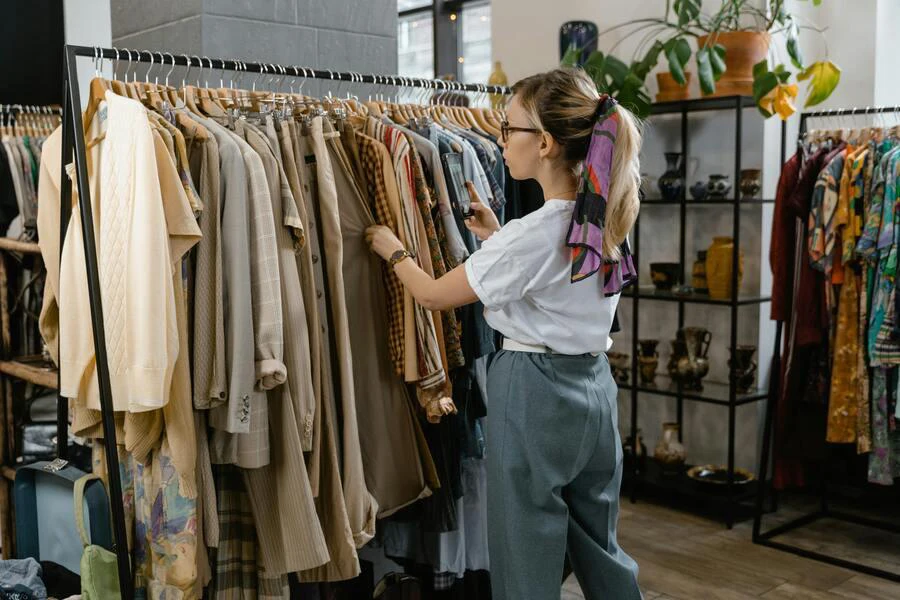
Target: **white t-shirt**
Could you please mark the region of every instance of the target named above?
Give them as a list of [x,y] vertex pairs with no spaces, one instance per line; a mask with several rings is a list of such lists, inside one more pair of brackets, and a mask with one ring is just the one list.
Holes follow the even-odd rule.
[[602,272],[579,282],[571,283],[571,250],[565,243],[575,205],[574,201],[551,199],[540,209],[520,219],[512,220],[482,244],[481,249],[471,255],[464,266],[469,283],[485,307],[484,315],[488,324],[508,338],[524,344],[542,345],[562,354],[575,354],[607,352],[613,343],[609,335],[620,294],[608,297],[604,296]]

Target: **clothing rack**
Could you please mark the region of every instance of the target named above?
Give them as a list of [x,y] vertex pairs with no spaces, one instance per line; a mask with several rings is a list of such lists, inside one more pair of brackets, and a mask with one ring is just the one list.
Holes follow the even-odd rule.
[[[821,552],[803,548],[793,544],[776,541],[776,537],[823,519],[830,519],[864,526],[891,533],[900,534],[900,526],[894,523],[864,517],[831,508],[828,501],[827,481],[822,481],[819,492],[819,509],[763,532],[760,527],[764,508],[768,467],[772,456],[772,433],[776,411],[782,388],[780,384],[781,362],[780,352],[783,322],[779,320],[776,325],[776,331],[764,428],[760,464],[760,484],[757,491],[752,537],[754,543],[885,579],[900,582],[900,574]],[[846,116],[900,114],[900,106],[870,107],[861,108],[843,108],[800,113],[798,146],[807,131],[808,118],[841,118]],[[783,121],[781,157],[782,165],[786,162],[786,126]],[[773,505],[775,492],[773,487]]]
[[[99,278],[99,273],[91,204],[77,67],[78,57],[93,58],[96,62],[103,58],[120,60],[125,56],[129,62],[207,68],[221,71],[244,72],[400,87],[428,88],[439,91],[472,92],[486,94],[511,94],[508,87],[383,75],[336,71],[227,59],[222,59],[137,50],[65,45],[65,78],[62,143],[62,167],[60,205],[60,254],[70,215],[72,186],[65,170],[67,159],[74,153],[88,288],[106,458],[120,590],[123,600],[134,598],[132,574],[127,539],[117,447],[112,395]],[[67,440],[68,414],[67,399],[60,396],[58,404],[58,440]],[[60,442],[58,452],[60,458],[66,459],[65,443]]]

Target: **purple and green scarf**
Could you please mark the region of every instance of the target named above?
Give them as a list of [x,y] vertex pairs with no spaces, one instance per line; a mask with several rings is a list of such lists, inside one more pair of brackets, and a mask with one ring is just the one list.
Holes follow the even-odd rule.
[[637,276],[627,239],[620,245],[620,259],[616,262],[605,260],[602,253],[607,201],[616,140],[620,120],[615,99],[604,94],[599,101],[597,119],[584,163],[571,225],[567,237],[567,245],[572,248],[572,283],[585,280],[602,270],[604,281],[604,293],[608,296],[620,293],[622,289],[636,281]]

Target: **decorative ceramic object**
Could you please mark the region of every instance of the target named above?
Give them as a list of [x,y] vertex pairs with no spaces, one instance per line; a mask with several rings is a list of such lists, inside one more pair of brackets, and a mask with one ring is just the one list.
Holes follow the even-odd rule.
[[658,186],[664,200],[672,202],[677,201],[681,198],[684,186],[684,179],[682,173],[682,154],[675,152],[669,152],[665,154],[667,165],[665,173],[658,179]]
[[733,369],[733,374],[736,390],[740,393],[748,393],[754,384],[757,367],[757,363],[753,360],[753,355],[756,351],[756,347],[752,345],[739,345],[732,354],[728,362],[728,366]]
[[686,347],[688,367],[683,368],[684,374],[682,381],[684,388],[688,390],[702,390],[702,379],[708,374],[709,368],[708,352],[711,340],[711,332],[703,328],[697,327],[684,327],[677,336],[684,341]]
[[680,263],[650,263],[652,281],[657,290],[664,291],[671,290],[673,286],[679,283],[681,268]]
[[[727,467],[722,465],[699,465],[691,468],[687,472],[687,476],[708,491],[727,492],[728,472]],[[755,480],[755,476],[750,472],[741,468],[734,468],[733,485],[738,486],[745,486]]]
[[638,341],[639,349],[639,356],[644,357],[658,357],[657,347],[659,343],[659,340],[653,339],[644,339]]
[[761,169],[745,169],[740,171],[740,188],[743,198],[752,198],[756,196],[761,189]]
[[658,357],[647,357],[642,356],[638,357],[639,367],[639,375],[642,384],[654,384],[658,367],[659,361]]
[[[494,61],[494,65],[493,70],[489,76],[488,81],[489,85],[505,86],[508,85],[508,79],[503,69],[500,61]],[[491,94],[490,96],[491,104],[494,109],[501,109],[505,106],[507,99],[503,94]]]
[[[733,238],[726,236],[714,237],[712,244],[707,252],[706,271],[710,298],[723,300],[732,298],[731,282],[732,276],[733,258],[732,254],[734,249]],[[739,254],[737,281],[739,291],[743,273],[743,253],[742,250]]]
[[708,294],[709,290],[708,289],[706,269],[707,252],[702,250],[697,252],[697,260],[694,262],[692,270],[692,279],[691,284],[695,293],[700,294]]
[[719,80],[715,82],[715,92],[707,97],[717,97],[733,95],[753,95],[753,66],[766,59],[771,38],[767,32],[755,31],[717,31],[712,37],[705,35],[697,38],[697,48],[704,48],[711,47],[716,44],[722,44],[726,50],[724,58],[726,69]]
[[667,370],[671,379],[677,383],[683,383],[691,377],[692,371],[685,341],[681,339],[670,341],[671,347],[671,352],[667,366]]
[[646,339],[644,340],[639,340],[639,354],[638,358],[639,364],[639,373],[642,384],[653,384],[655,379],[659,360],[658,353],[656,349],[659,341],[654,339]]
[[559,35],[559,56],[561,61],[567,53],[572,47],[580,51],[576,60],[577,66],[582,66],[587,60],[598,48],[598,28],[595,23],[588,21],[569,21],[561,25]]
[[631,368],[630,355],[625,353],[613,352],[609,352],[607,355],[616,383],[620,385],[629,383],[629,375]]
[[626,470],[631,470],[637,472],[642,472],[645,466],[647,453],[647,448],[642,439],[642,432],[639,428],[636,434],[637,444],[635,445],[631,436],[627,436],[623,444],[623,451]]
[[685,72],[685,85],[679,85],[669,71],[661,71],[656,74],[658,86],[658,91],[656,98],[656,102],[664,102],[682,100],[689,98],[689,88],[692,76],[692,72]]
[[663,467],[664,472],[679,473],[683,470],[684,465],[686,461],[686,448],[678,441],[679,425],[676,423],[664,423],[661,436],[655,448],[654,457]]
[[707,183],[707,194],[710,199],[723,199],[727,196],[731,189],[731,184],[727,175],[719,174],[712,174]]
[[703,201],[708,196],[707,187],[708,186],[707,182],[701,181],[697,181],[690,187],[690,191],[693,198],[698,201]]

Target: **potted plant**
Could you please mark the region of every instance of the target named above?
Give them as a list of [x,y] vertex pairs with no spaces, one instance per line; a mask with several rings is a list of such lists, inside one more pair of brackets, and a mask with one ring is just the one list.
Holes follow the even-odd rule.
[[[635,19],[600,32],[598,36],[622,29],[630,30],[623,40],[639,35],[641,40],[629,64],[613,55],[620,41],[606,54],[594,51],[582,65],[602,91],[610,94],[640,115],[648,114],[651,101],[646,89],[646,79],[662,57],[666,58],[668,70],[658,75],[661,91],[678,95],[678,86],[687,86],[690,75],[685,69],[694,56],[701,90],[704,95],[753,95],[759,109],[767,118],[777,113],[785,119],[795,112],[794,102],[798,94],[798,86],[790,80],[809,81],[805,107],[813,106],[827,99],[839,83],[841,70],[828,59],[806,64],[799,45],[800,29],[812,29],[822,34],[823,30],[799,24],[799,19],[784,7],[787,0],[765,0],[764,9],[751,0],[723,0],[720,7],[710,14],[703,12],[703,0],[666,0],[664,17]],[[787,62],[771,43],[773,36],[784,34]],[[578,48],[570,48],[563,60],[563,64],[578,64]],[[811,0],[817,7],[823,0]]]

